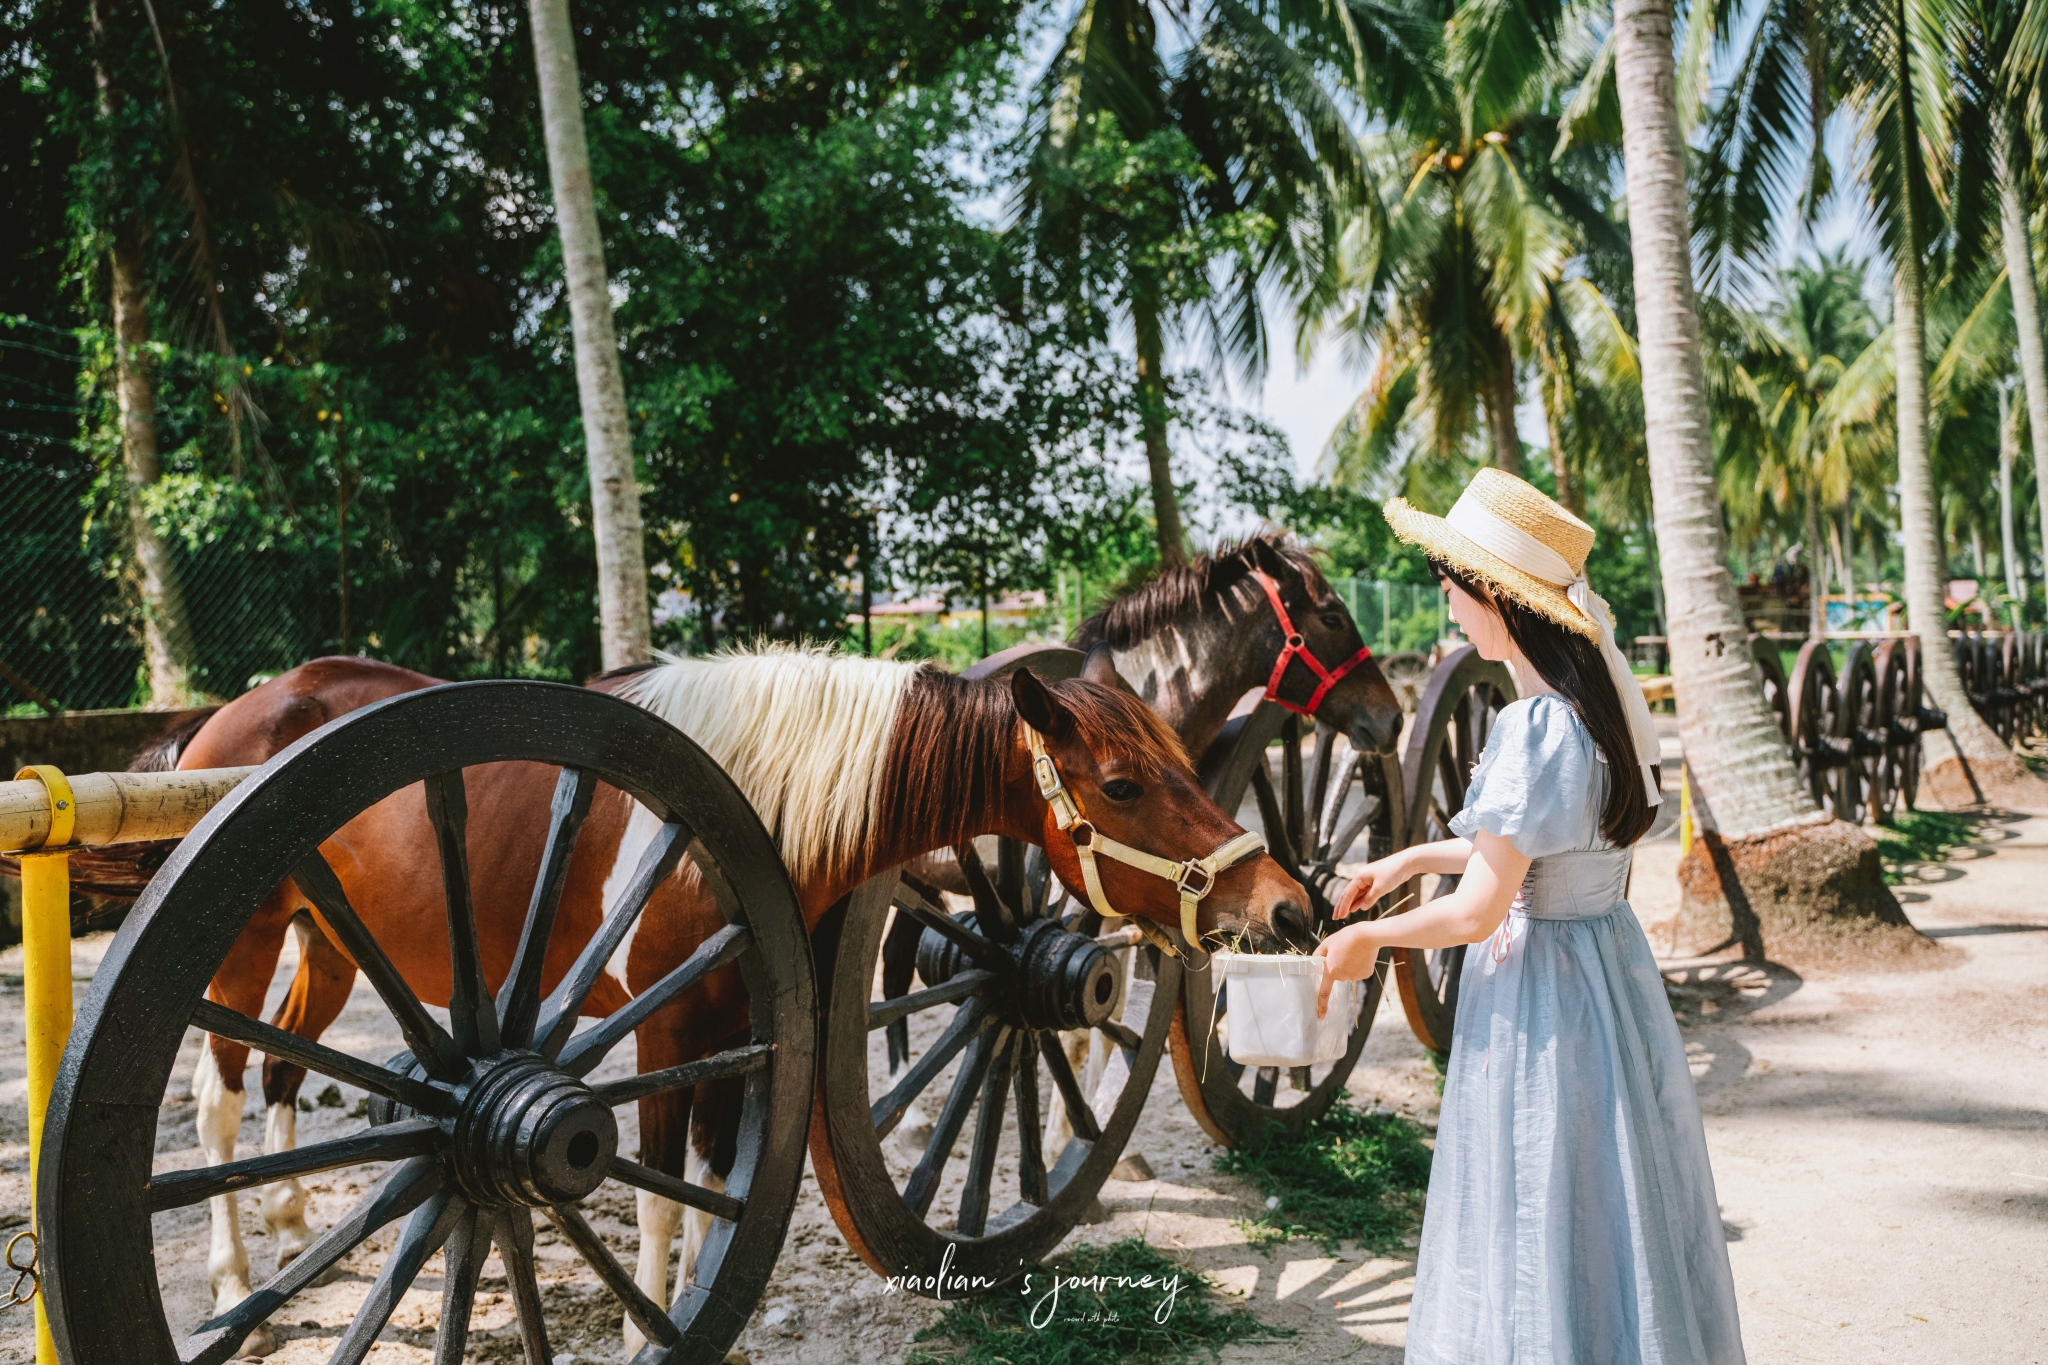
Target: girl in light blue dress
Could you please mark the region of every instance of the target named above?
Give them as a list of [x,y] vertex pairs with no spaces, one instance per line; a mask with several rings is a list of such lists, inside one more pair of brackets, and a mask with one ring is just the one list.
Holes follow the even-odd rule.
[[1614,644],[1606,608],[1582,576],[1594,532],[1526,482],[1483,469],[1447,518],[1426,517],[1397,498],[1386,510],[1396,533],[1427,550],[1450,598],[1451,614],[1483,657],[1508,664],[1520,699],[1501,710],[1451,828],[1457,838],[1405,850],[1369,865],[1345,894],[1337,914],[1346,917],[1425,873],[1461,875],[1456,889],[1413,910],[1344,927],[1324,940],[1325,983],[1368,976],[1383,948],[1476,945],[1465,956],[1408,1328],[1408,1365],[1744,1365],[1736,1301],[1698,1104],[1684,1048],[1645,935],[1624,897],[1633,843],[1651,824],[1656,736],[1640,692]]

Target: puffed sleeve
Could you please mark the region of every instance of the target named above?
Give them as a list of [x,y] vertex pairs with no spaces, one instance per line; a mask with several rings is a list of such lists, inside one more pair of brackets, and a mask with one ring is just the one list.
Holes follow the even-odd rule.
[[1590,735],[1568,702],[1546,695],[1511,704],[1501,711],[1468,787],[1464,808],[1449,821],[1452,833],[1468,839],[1481,828],[1507,839],[1517,851],[1533,859],[1564,851],[1606,846],[1598,824],[1604,797],[1604,766]]

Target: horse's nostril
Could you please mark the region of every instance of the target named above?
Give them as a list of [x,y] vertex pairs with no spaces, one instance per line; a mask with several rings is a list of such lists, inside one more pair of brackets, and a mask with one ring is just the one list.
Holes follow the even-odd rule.
[[1271,920],[1277,932],[1287,939],[1301,940],[1306,938],[1312,933],[1307,910],[1295,901],[1289,900],[1276,905],[1271,914]]

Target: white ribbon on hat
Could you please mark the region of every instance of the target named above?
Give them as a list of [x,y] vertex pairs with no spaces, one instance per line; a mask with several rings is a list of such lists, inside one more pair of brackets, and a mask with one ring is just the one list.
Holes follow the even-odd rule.
[[1607,604],[1592,588],[1589,581],[1552,548],[1488,508],[1467,489],[1444,520],[1453,529],[1510,566],[1563,590],[1573,605],[1595,628],[1600,650],[1622,704],[1638,760],[1642,766],[1646,798],[1653,807],[1662,800],[1651,766],[1661,760],[1661,749],[1652,717],[1641,687],[1617,645]]

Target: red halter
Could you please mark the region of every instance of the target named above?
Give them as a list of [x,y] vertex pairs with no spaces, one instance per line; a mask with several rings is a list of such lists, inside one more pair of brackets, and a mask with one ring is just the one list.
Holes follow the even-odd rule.
[[[1279,590],[1273,579],[1262,570],[1255,569],[1251,572],[1261,585],[1285,634],[1285,643],[1277,658],[1265,692],[1265,698],[1299,714],[1312,717],[1330,690],[1358,665],[1371,657],[1371,648],[1364,646],[1334,670],[1326,669],[1306,643],[1283,604]],[[1290,662],[1297,658],[1319,678],[1318,685],[1305,706],[1289,702],[1280,695],[1281,682]]]

